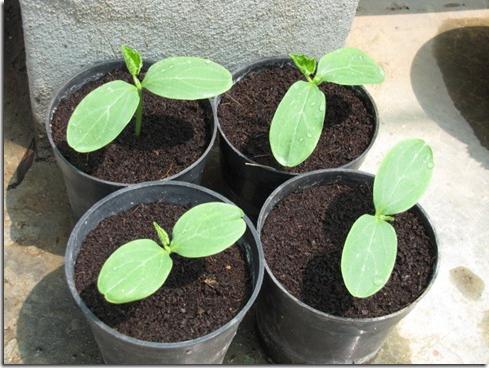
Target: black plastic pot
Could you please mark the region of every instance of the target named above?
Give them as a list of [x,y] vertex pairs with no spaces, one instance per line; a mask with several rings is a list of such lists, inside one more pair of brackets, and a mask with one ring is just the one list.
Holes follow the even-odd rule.
[[250,219],[245,216],[247,229],[243,237],[237,243],[245,252],[251,275],[253,288],[252,294],[246,304],[233,319],[218,329],[204,336],[191,340],[173,343],[160,343],[143,341],[122,334],[103,323],[85,304],[76,289],[74,279],[74,267],[76,259],[86,235],[104,219],[141,203],[150,203],[161,200],[174,204],[193,205],[214,201],[232,203],[221,195],[203,187],[188,183],[174,181],[162,183],[153,182],[137,184],[113,193],[98,202],[83,215],[73,229],[69,239],[65,257],[65,273],[69,289],[76,304],[81,310],[91,328],[105,362],[113,364],[140,364],[221,363],[241,321],[256,299],[262,283],[264,260],[261,244],[257,233]]
[[[63,86],[52,99],[45,124],[48,138],[58,165],[62,172],[74,218],[77,219],[93,204],[108,194],[132,184],[113,182],[101,179],[83,172],[73,165],[63,156],[54,143],[52,136],[51,124],[51,120],[56,109],[60,101],[81,87],[88,82],[99,78],[106,73],[118,67],[124,66],[122,61],[109,61],[96,64],[85,69],[68,81]],[[191,165],[175,175],[166,178],[161,181],[176,180],[199,184],[208,157],[217,135],[217,129],[215,121],[211,120],[211,139],[207,148],[200,158]],[[210,100],[203,100],[200,102],[202,107],[210,112],[211,107]],[[145,62],[145,68],[149,67],[153,62]]]
[[[414,209],[420,216],[433,242],[437,259],[429,285],[417,299],[403,309],[385,316],[370,318],[346,318],[336,316],[316,310],[291,295],[275,277],[265,261],[265,278],[257,303],[257,324],[260,335],[272,359],[281,363],[306,363],[315,364],[364,363],[373,359],[381,347],[386,337],[394,326],[412,310],[416,304],[427,292],[433,283],[438,270],[439,260],[437,237],[427,215],[420,206],[416,205]],[[257,225],[257,229],[260,235],[267,217],[276,204],[291,192],[320,184],[336,182],[373,183],[373,175],[353,170],[336,169],[315,171],[292,179],[284,183],[272,193],[265,203],[260,213]]]
[[[301,174],[288,172],[260,164],[252,160],[236,149],[225,135],[218,119],[218,110],[221,97],[217,96],[212,102],[213,114],[221,136],[220,142],[222,175],[228,187],[230,197],[247,212],[250,217],[257,217],[261,207],[266,199],[274,189],[287,180]],[[343,165],[339,168],[352,169],[358,169],[376,139],[379,127],[377,108],[370,94],[362,86],[355,86],[351,87],[365,102],[367,107],[374,117],[375,127],[371,142],[364,152],[354,160]],[[277,57],[264,59],[246,66],[233,73],[233,81],[237,82],[251,72],[260,70],[271,65],[293,65],[289,57]]]

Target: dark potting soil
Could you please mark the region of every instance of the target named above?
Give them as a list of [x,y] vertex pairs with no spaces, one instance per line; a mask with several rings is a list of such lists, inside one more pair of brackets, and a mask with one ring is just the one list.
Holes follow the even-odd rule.
[[232,319],[246,303],[251,294],[251,278],[244,252],[235,245],[216,255],[204,258],[192,259],[184,258],[172,253],[173,268],[166,282],[157,292],[146,299],[130,303],[118,305],[107,303],[96,287],[97,277],[104,262],[115,249],[129,241],[140,238],[148,238],[158,241],[152,224],[154,220],[170,233],[177,220],[188,208],[159,202],[150,204],[142,204],[103,220],[88,235],[84,241],[75,265],[75,285],[81,297],[92,312],[102,321],[123,334],[147,341],[162,342],[177,342],[196,338],[214,331]]
[[341,274],[340,261],[344,242],[351,226],[361,214],[374,214],[372,202],[372,186],[365,184],[346,184],[341,182],[332,184],[312,187],[292,193],[280,201],[270,213],[262,230],[261,238],[265,253],[266,260],[274,275],[294,296],[315,309],[338,316],[357,318],[375,317],[385,315],[401,309],[415,300],[427,287],[433,274],[436,257],[434,245],[418,214],[412,209],[400,215],[396,215],[393,223],[398,239],[398,251],[395,266],[390,279],[384,288],[372,296],[364,299],[352,297],[344,285]]
[[373,138],[375,127],[374,113],[369,106],[363,100],[360,94],[352,88],[328,83],[321,84],[320,89],[326,94],[326,114],[322,134],[317,146],[312,155],[301,164],[293,168],[286,168],[280,165],[273,157],[268,139],[269,128],[274,114],[280,102],[290,86],[298,80],[304,79],[301,74],[296,68],[289,65],[282,66],[274,65],[250,73],[236,83],[231,90],[223,95],[218,108],[218,114],[219,122],[224,133],[233,146],[250,159],[261,164],[270,166],[286,171],[301,173],[319,169],[339,167],[357,158],[366,150]]
[[121,183],[135,183],[162,179],[178,173],[197,161],[209,145],[212,133],[211,129],[212,119],[210,108],[205,108],[206,101],[185,101],[168,99],[157,96],[146,90],[143,93],[143,112],[142,131],[140,137],[136,138],[134,134],[134,118],[115,140],[106,147],[90,153],[79,153],[72,149],[66,141],[67,124],[76,106],[87,94],[104,83],[119,79],[132,83],[131,77],[127,71],[121,69],[117,69],[102,76],[96,80],[88,82],[76,91],[61,100],[53,115],[51,123],[53,140],[63,156],[76,167],[82,171],[98,178]]

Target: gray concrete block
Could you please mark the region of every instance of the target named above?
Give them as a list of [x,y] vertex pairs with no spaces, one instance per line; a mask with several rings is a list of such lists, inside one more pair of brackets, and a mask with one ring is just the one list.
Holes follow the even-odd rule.
[[118,0],[20,0],[23,22],[27,64],[32,105],[35,120],[42,123],[51,97],[63,83],[83,67],[94,62],[119,57],[119,45],[124,43],[139,50],[145,58],[157,59],[172,55],[190,55],[208,57],[230,68],[261,57],[281,55],[291,52],[302,52],[317,56],[343,45],[351,26],[358,0],[312,0],[295,2],[288,0],[235,0],[229,1],[203,0],[161,1],[151,0],[130,1]]

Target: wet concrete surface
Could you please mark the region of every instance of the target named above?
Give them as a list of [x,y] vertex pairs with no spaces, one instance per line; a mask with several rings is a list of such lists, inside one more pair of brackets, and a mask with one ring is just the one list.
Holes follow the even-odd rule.
[[402,337],[396,327],[390,334],[387,342],[380,351],[374,359],[374,363],[380,363],[389,362],[397,364],[411,364],[413,363],[411,355],[410,343],[409,339]]
[[485,288],[485,284],[483,280],[469,269],[465,267],[460,266],[450,270],[450,277],[452,282],[465,297],[471,300],[477,300],[481,298]]
[[[368,87],[378,106],[381,126],[378,138],[361,169],[373,173],[388,148],[403,138],[416,136],[427,140],[434,147],[436,168],[432,184],[421,202],[433,221],[440,241],[441,265],[438,278],[430,292],[390,334],[373,363],[489,363],[489,296],[485,285],[489,279],[489,157],[487,146],[488,91],[487,32],[489,12],[481,1],[464,1],[463,7],[448,1],[435,1],[426,6],[416,0],[410,4],[382,0],[360,2],[359,16],[355,18],[347,44],[363,49],[382,64],[386,72],[386,81],[381,85]],[[4,123],[4,190],[4,215],[4,363],[48,364],[100,364],[101,358],[92,336],[82,316],[73,304],[64,281],[63,258],[66,241],[73,225],[61,175],[51,156],[34,157],[29,151],[34,133],[31,122],[18,5],[13,1],[6,4],[5,114]],[[225,358],[225,362],[231,364],[270,363],[256,333],[253,309],[245,319]],[[222,191],[222,182],[218,173],[219,162],[217,148],[205,174],[206,185]]]

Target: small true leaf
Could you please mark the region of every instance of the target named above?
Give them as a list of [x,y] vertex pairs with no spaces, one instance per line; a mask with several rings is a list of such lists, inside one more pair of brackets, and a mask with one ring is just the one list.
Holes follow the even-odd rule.
[[409,139],[401,142],[392,148],[388,153],[382,162],[375,178],[373,192],[373,196],[376,213],[380,215],[392,215],[403,212],[415,205],[427,188],[432,177],[433,163],[433,156],[431,148],[421,139]]
[[319,62],[316,75],[315,80],[319,82],[331,82],[343,85],[358,85],[380,83],[384,80],[384,72],[381,67],[376,64],[374,60],[370,58],[367,54],[360,50],[355,48],[343,48],[334,51],[323,56]]
[[315,58],[302,54],[290,54],[290,56],[294,63],[297,67],[305,76],[309,76],[315,72],[317,63]]
[[99,274],[97,285],[99,292],[104,295],[105,299],[110,302],[116,304],[131,302],[142,299],[156,292],[163,284],[167,278],[172,268],[172,261],[168,253],[155,242],[149,239],[138,239],[125,244],[118,248],[105,262]]
[[276,160],[282,165],[288,167],[293,167],[298,165],[307,159],[314,150],[320,138],[323,126],[326,108],[326,99],[324,94],[315,84],[302,81],[296,81],[289,89],[281,101],[273,117],[270,129],[269,138],[272,152]]
[[365,298],[374,294],[382,288],[387,282],[391,274],[395,263],[397,251],[397,238],[394,228],[390,224],[371,215],[365,214],[358,218],[353,225],[346,239],[342,254],[341,263],[341,270],[343,279],[346,287],[353,296],[360,298]]
[[232,75],[227,69],[220,65],[209,60],[195,57],[171,57],[162,60],[152,65],[148,70],[142,83],[143,87],[160,96],[173,99],[194,100],[208,98],[216,96],[230,89],[232,85]]
[[141,56],[136,50],[124,45],[121,48],[121,49],[126,66],[130,74],[137,77],[139,74],[143,64]]
[[67,132],[67,142],[73,149],[79,152],[89,152],[94,151],[103,147],[114,140],[122,131],[130,121],[134,114],[139,103],[139,97],[137,89],[135,86],[120,80],[116,80],[102,85],[85,96],[75,109],[68,123]]
[[158,236],[163,246],[165,247],[169,246],[170,243],[170,239],[167,232],[158,224],[155,222],[153,222],[153,225]]
[[230,204],[217,202],[212,202],[201,204],[194,207],[182,215],[173,228],[173,237],[170,247],[172,251],[189,258],[195,258],[208,256],[219,253],[235,243],[244,233],[246,229],[246,224],[243,218],[244,214],[242,210],[236,206]]

